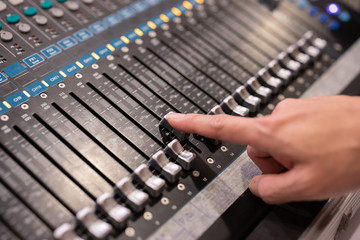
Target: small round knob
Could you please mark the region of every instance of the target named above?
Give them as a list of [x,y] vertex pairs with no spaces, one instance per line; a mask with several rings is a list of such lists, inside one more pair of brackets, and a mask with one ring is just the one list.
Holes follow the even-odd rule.
[[55,8],[53,8],[49,10],[52,16],[57,17],[55,18],[60,18],[64,16],[64,11],[62,9],[54,7]]
[[0,34],[0,36],[1,40],[5,41],[8,42],[6,41],[11,41],[13,38],[13,34],[10,32],[6,31],[2,31]]
[[36,23],[40,25],[44,25],[47,24],[48,20],[45,16],[41,15],[36,15],[34,18]]
[[48,0],[46,0],[41,3],[41,8],[46,9],[50,9],[53,5],[52,1]]
[[73,11],[77,11],[80,7],[80,6],[77,2],[73,1],[67,1],[65,4],[65,5],[69,10]]
[[37,13],[37,9],[34,7],[29,7],[25,9],[24,12],[25,16],[29,16],[27,17],[33,16]]
[[29,24],[25,23],[19,23],[17,26],[18,30],[23,33],[27,33],[30,32],[31,28],[31,26]]

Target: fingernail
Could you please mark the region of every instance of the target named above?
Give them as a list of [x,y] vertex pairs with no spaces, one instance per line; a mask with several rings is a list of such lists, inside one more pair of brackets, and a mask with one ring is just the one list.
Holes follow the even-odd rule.
[[259,196],[258,189],[259,176],[257,176],[253,178],[250,183],[249,188],[252,193],[256,196]]
[[187,114],[175,113],[169,113],[164,117],[168,120],[176,120],[183,119],[186,115]]

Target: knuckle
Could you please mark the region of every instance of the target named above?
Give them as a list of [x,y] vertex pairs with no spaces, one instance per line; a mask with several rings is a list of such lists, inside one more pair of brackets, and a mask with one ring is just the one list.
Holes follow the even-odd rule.
[[210,127],[214,130],[216,134],[220,134],[220,133],[223,129],[225,125],[224,121],[223,116],[219,115],[214,115],[216,116],[213,116],[210,122]]

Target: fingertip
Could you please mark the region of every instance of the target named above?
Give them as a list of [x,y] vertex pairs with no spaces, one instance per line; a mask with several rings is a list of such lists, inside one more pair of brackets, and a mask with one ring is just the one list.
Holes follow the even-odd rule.
[[260,197],[259,195],[258,188],[259,181],[261,177],[262,176],[257,176],[253,177],[250,183],[249,188],[250,190],[255,196]]

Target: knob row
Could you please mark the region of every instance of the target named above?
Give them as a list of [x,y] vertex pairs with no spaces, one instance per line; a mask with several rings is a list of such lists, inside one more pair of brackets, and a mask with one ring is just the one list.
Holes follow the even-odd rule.
[[85,207],[76,214],[76,220],[74,224],[66,223],[57,228],[54,232],[55,239],[64,240],[82,239],[78,233],[78,231],[86,230],[86,234],[90,237],[96,239],[105,239],[116,231],[120,231],[124,229],[132,213],[139,213],[144,210],[150,198],[159,198],[165,189],[167,183],[174,183],[178,180],[183,169],[190,170],[196,157],[195,153],[184,149],[179,140],[174,139],[166,146],[164,150],[160,150],[151,156],[147,164],[142,164],[134,170],[132,174],[123,178],[115,184],[113,193],[106,193],[98,197],[94,207]]

